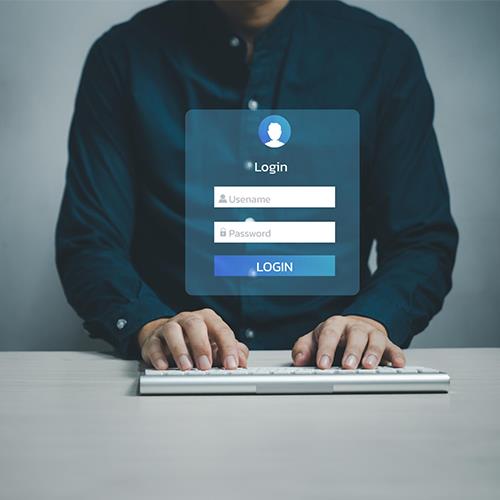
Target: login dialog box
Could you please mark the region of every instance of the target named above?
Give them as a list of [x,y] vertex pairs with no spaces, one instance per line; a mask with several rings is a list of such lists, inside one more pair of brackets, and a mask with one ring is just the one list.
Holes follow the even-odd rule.
[[185,267],[186,291],[192,295],[351,295],[357,293],[359,286],[359,114],[353,110],[190,110],[186,115]]

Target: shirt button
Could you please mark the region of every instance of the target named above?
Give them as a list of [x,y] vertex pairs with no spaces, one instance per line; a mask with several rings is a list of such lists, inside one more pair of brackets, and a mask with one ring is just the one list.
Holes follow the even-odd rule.
[[253,111],[257,110],[259,105],[257,101],[253,99],[250,99],[248,102],[248,108]]
[[248,339],[253,339],[255,335],[255,332],[251,329],[246,329],[244,332],[245,337]]
[[127,322],[125,319],[121,318],[117,320],[116,324],[116,328],[120,330],[121,330],[126,326]]
[[240,43],[240,41],[238,37],[234,36],[232,37],[231,37],[229,42],[230,46],[234,48],[239,47]]

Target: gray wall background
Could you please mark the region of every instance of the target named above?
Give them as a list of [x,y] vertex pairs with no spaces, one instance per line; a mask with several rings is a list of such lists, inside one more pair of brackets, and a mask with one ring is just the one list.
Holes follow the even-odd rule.
[[[105,347],[103,342],[88,339],[76,316],[66,303],[55,271],[53,241],[54,227],[63,188],[66,157],[66,141],[75,93],[83,61],[90,44],[111,25],[129,18],[133,13],[156,2],[134,1],[46,1],[0,0],[0,350],[93,349]],[[461,242],[454,278],[454,287],[442,311],[427,330],[415,339],[413,346],[500,346],[500,333],[497,328],[500,291],[499,253],[500,247],[499,203],[500,173],[500,1],[376,1],[351,2],[395,22],[412,36],[420,50],[436,99],[436,123],[452,196],[452,208],[461,232]]]

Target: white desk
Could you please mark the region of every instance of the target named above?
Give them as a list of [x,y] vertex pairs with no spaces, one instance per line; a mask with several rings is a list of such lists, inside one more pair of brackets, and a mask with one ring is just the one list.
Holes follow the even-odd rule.
[[[444,369],[452,376],[451,394],[252,396],[137,396],[138,362],[123,361],[104,354],[85,352],[0,352],[0,498],[5,499],[123,500],[134,499],[301,499],[392,498],[415,499],[497,499],[500,495],[500,349],[424,349],[408,351],[409,363]],[[288,361],[289,352],[253,352],[250,362],[258,366]]]

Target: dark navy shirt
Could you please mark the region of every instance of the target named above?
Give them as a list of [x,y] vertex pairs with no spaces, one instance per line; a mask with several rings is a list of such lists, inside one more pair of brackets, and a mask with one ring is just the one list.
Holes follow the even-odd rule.
[[[256,39],[251,63],[246,63],[246,46],[213,3],[172,1],[144,10],[125,23],[113,27],[93,44],[86,60],[78,92],[70,134],[67,179],[56,235],[57,265],[68,300],[82,318],[91,335],[109,340],[123,356],[138,356],[136,333],[147,321],[209,306],[216,310],[250,348],[291,348],[295,340],[334,314],[353,314],[371,317],[385,325],[392,340],[405,348],[439,310],[449,289],[457,244],[457,230],[450,214],[448,190],[433,125],[433,97],[415,45],[407,35],[392,24],[362,10],[337,2],[291,2]],[[353,297],[251,297],[193,297],[184,291],[184,116],[189,109],[256,109],[356,109],[361,115],[361,202],[360,293]],[[377,249],[377,271],[371,273],[367,259],[374,241]]]

